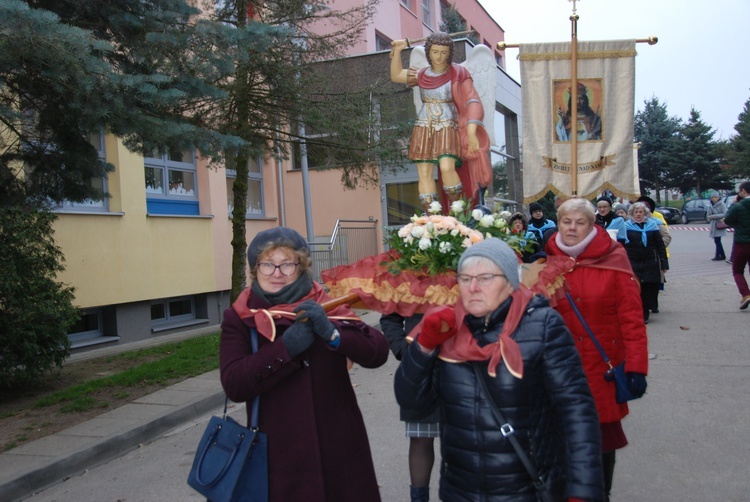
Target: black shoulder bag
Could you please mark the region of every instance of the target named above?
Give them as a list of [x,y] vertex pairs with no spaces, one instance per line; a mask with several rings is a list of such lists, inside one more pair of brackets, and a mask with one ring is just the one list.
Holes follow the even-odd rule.
[[560,502],[564,501],[564,490],[565,486],[563,477],[553,481],[545,482],[540,475],[528,455],[524,450],[515,435],[515,430],[512,426],[506,419],[496,404],[490,393],[481,370],[477,364],[472,364],[475,375],[479,383],[481,391],[485,394],[491,410],[499,424],[502,435],[508,440],[523,464],[531,478],[534,486],[542,502]]

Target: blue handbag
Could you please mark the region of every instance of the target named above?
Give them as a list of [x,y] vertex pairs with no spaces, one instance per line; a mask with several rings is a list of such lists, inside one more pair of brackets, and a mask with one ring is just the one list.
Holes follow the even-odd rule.
[[565,294],[573,310],[577,315],[587,333],[596,347],[609,369],[603,374],[606,381],[614,381],[616,392],[616,403],[623,403],[637,398],[631,392],[629,387],[625,370],[625,360],[616,366],[612,365],[611,361],[602,347],[575,304],[569,293]]
[[[227,415],[228,397],[225,401],[223,416],[211,418],[198,446],[188,479],[188,484],[203,495],[211,502],[267,502],[269,485],[267,455],[267,436],[258,429],[259,396],[255,396],[252,406],[250,428],[243,427]],[[258,349],[257,330],[251,329],[251,336],[253,353]]]

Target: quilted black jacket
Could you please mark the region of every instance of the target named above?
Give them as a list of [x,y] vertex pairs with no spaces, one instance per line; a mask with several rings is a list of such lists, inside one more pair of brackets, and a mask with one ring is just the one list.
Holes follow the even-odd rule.
[[[479,364],[493,398],[505,417],[515,429],[517,437],[544,479],[567,479],[566,496],[590,500],[604,500],[601,460],[599,423],[593,400],[573,341],[559,314],[549,307],[547,299],[534,297],[513,337],[519,345],[524,361],[524,377],[520,380],[512,376],[501,362],[495,379],[486,373],[487,362],[449,363],[437,358],[437,353],[425,354],[416,343],[410,345],[395,376],[395,391],[400,406],[417,411],[438,404],[441,412],[441,465],[440,498],[447,501],[537,501],[537,496],[529,476],[509,442],[501,434],[500,425],[495,419],[477,382],[471,364]],[[481,346],[496,341],[512,299],[508,299],[492,314],[486,326],[483,320],[468,315],[465,320]]]

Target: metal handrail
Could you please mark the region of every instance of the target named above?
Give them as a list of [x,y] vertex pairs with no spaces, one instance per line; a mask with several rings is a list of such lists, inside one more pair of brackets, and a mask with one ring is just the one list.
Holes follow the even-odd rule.
[[[308,242],[313,260],[313,277],[316,281],[320,281],[322,271],[341,265],[347,265],[365,257],[377,254],[378,250],[377,237],[377,220],[337,220],[333,232],[329,241],[318,241]],[[346,236],[346,230],[373,232],[370,240],[369,235],[358,239]],[[356,224],[361,225],[356,227],[347,227],[347,224]]]
[[[341,227],[341,223],[364,223],[376,225],[378,222],[378,220],[337,220],[331,237],[328,243],[329,246],[329,250],[333,250],[335,242]],[[309,241],[306,243],[309,245],[321,245],[326,244],[325,242]]]

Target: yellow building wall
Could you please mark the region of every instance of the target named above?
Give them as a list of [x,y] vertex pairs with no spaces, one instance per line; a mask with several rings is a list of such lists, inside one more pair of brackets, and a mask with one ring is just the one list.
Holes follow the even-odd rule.
[[[231,289],[232,229],[228,211],[226,172],[223,167],[208,166],[208,159],[197,159],[197,184],[201,215],[197,217],[148,215],[144,185],[144,161],[141,155],[130,152],[114,136],[106,136],[106,159],[116,167],[108,177],[109,213],[60,212],[54,227],[56,241],[64,253],[66,270],[57,278],[75,288],[75,303],[80,309],[227,290]],[[339,170],[310,171],[310,189],[314,233],[317,241],[329,239],[337,220],[377,220],[378,240],[382,249],[382,232],[380,192],[378,186],[345,191],[341,183]],[[269,158],[263,162],[265,214],[262,218],[246,220],[246,236],[248,244],[258,232],[280,225],[283,210],[286,225],[307,237],[301,172],[288,169],[288,161],[282,167],[284,208],[279,208],[279,167],[275,159]]]
[[[75,287],[75,305],[84,308],[194,294],[221,289],[216,280],[214,235],[212,229],[214,218],[210,216],[210,208],[205,208],[209,213],[202,217],[167,217],[147,215],[144,185],[144,165],[142,156],[130,152],[112,137],[107,137],[107,158],[115,167],[115,171],[109,174],[110,212],[86,214],[61,212],[55,226],[55,239],[64,253],[66,270],[59,276],[60,280]],[[222,176],[216,171],[208,175],[208,170],[199,166],[199,183],[207,183],[210,176],[215,177],[209,184],[215,183]],[[199,193],[208,188],[199,186]],[[225,191],[225,179],[220,179]]]

